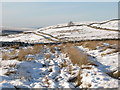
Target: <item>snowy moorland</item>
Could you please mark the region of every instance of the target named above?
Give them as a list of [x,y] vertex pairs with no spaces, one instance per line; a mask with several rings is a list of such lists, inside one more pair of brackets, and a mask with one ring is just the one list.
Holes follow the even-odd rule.
[[11,88],[15,89],[26,88],[118,88],[120,83],[120,73],[118,65],[119,46],[118,43],[119,39],[118,35],[119,31],[118,26],[118,20],[111,20],[103,23],[101,22],[85,22],[80,23],[78,22],[74,23],[62,24],[51,26],[34,30],[28,30],[23,32],[23,33],[0,36],[2,42],[19,42],[32,43],[32,45],[30,44],[26,45],[28,46],[24,46],[17,44],[9,45],[1,47],[0,48],[0,54],[1,52],[0,59],[0,88]]
[[[86,22],[82,23],[84,22],[78,23],[78,22],[70,24],[69,23],[56,25],[38,29],[34,30],[30,30],[32,29],[26,31],[26,29],[23,33],[17,34],[8,35],[4,36],[0,36],[0,41],[7,41],[12,42],[10,41],[18,42],[22,42],[35,43],[42,42],[46,43],[50,42],[69,41],[76,41],[87,40],[104,39],[116,39],[120,38],[118,36],[118,32],[120,31],[118,27],[118,21],[120,20],[112,20],[114,21],[98,22]],[[9,29],[8,27],[7,29]]]

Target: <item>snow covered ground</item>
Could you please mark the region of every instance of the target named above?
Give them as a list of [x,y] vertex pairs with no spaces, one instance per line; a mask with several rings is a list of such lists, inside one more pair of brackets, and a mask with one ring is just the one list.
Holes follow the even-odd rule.
[[[1,84],[0,86],[3,87],[7,88],[16,86],[18,88],[25,88],[23,87],[30,88],[43,88],[47,87],[54,88],[69,88],[69,87],[73,88],[75,86],[72,84],[67,82],[67,81],[70,77],[70,74],[68,72],[68,67],[65,68],[64,66],[63,68],[59,65],[65,61],[70,65],[71,64],[68,58],[66,58],[64,54],[63,54],[58,51],[57,50],[54,54],[49,51],[49,48],[46,48],[46,50],[44,50],[35,56],[36,59],[32,61],[22,61],[22,62],[15,60],[7,60],[1,61],[1,67],[2,69],[0,74],[1,74],[2,79]],[[51,57],[49,59],[45,59],[45,55],[47,54],[51,54]],[[9,75],[10,76],[4,75],[6,72],[11,72],[12,70],[13,74]],[[78,66],[74,66],[75,71],[76,73],[79,69],[79,67]],[[59,55],[57,58],[56,56],[59,54]]]
[[21,33],[23,34],[18,34],[5,36],[0,36],[1,40],[0,38],[0,41],[6,41],[13,42],[11,41],[18,42],[26,42],[31,43],[40,42],[44,43],[42,42],[50,42],[44,38],[45,37],[39,36],[33,33],[25,34]]
[[[98,23],[96,22],[90,22],[74,23],[74,26],[68,26],[68,24],[61,24],[39,29],[32,31],[33,30],[28,30],[23,33],[4,36],[0,36],[0,41],[7,41],[11,42],[14,41],[18,42],[39,43],[54,42],[71,41],[92,40],[94,40],[98,39],[102,41],[91,42],[95,49],[91,49],[89,46],[90,42],[86,41],[81,43],[82,42],[72,44],[72,45],[69,43],[56,45],[50,46],[52,45],[42,45],[41,47],[37,46],[36,49],[34,46],[22,47],[21,46],[17,47],[0,47],[0,53],[4,55],[2,55],[0,55],[0,88],[12,88],[16,89],[23,88],[117,88],[119,87],[118,83],[120,83],[120,73],[118,65],[118,59],[119,49],[117,44],[118,40],[111,40],[114,39],[118,39],[118,34],[119,30],[117,30],[117,22],[119,21],[111,21],[104,24],[99,25],[97,24],[92,24],[91,26],[101,27],[104,28],[113,29],[116,31],[111,31],[98,29],[90,27],[89,28],[89,24],[94,23]],[[73,47],[77,49],[77,50],[86,54],[89,60],[89,63],[84,65],[79,66],[79,64],[73,64],[73,62],[71,62],[76,60],[77,57],[74,58],[75,60],[70,59],[70,52],[63,51],[69,47]],[[111,43],[107,43],[101,40],[103,39],[109,39]],[[18,60],[19,53],[22,51],[20,60],[19,58]],[[94,45],[96,43],[100,43],[99,45],[95,46]],[[80,58],[83,56],[79,54]],[[67,44],[70,44],[70,45],[67,46]],[[75,53],[77,52],[72,52]]]
[[[63,24],[56,25],[47,27],[34,30],[29,30],[25,31],[26,33],[27,34],[22,33],[20,34],[4,36],[0,36],[0,41],[18,41],[31,43],[42,42],[48,42],[65,41],[76,41],[85,40],[102,39],[116,39],[120,38],[118,36],[118,20],[114,20],[116,21],[110,21],[106,23],[102,24],[93,24],[96,23],[103,23],[101,22],[83,22],[77,23],[79,22],[74,23],[74,25],[69,27],[67,23]],[[113,31],[106,30],[102,29],[103,30],[94,28],[87,26],[91,24],[91,26],[102,27],[102,28],[113,29]],[[27,32],[31,32],[32,33],[27,33]]]
[[[70,59],[66,54],[61,52],[59,47],[55,46],[55,48],[54,46],[55,52],[52,52],[50,47],[46,46],[44,46],[40,53],[33,55],[30,54],[25,57],[31,58],[29,57],[34,57],[34,60],[28,61],[19,61],[15,59],[16,60],[1,60],[1,71],[0,75],[2,79],[0,83],[0,87],[5,88],[11,88],[9,87],[16,88],[118,88],[118,82],[120,82],[119,80],[112,77],[107,74],[108,72],[118,70],[118,52],[113,53],[104,55],[103,54],[110,52],[114,49],[112,49],[109,48],[105,50],[104,51],[102,47],[97,47],[97,49],[93,50],[88,49],[90,48],[85,48],[82,46],[77,46],[78,49],[90,55],[89,59],[97,65],[98,66],[92,65],[83,65],[80,67],[77,65],[72,63]],[[80,75],[81,79],[78,81],[82,83],[78,86],[77,87],[76,81],[71,81],[74,80],[76,78],[79,72],[80,70]],[[11,51],[9,48],[8,50],[7,49],[1,48],[2,51]],[[110,44],[104,43],[102,44],[108,45]],[[48,57],[46,57],[46,55],[51,55]],[[62,65],[65,64],[64,66]]]
[[55,36],[59,38],[60,39],[72,41],[77,40],[75,41],[86,40],[101,39],[115,39],[116,38],[117,40],[118,36],[118,32],[110,31],[99,30],[95,29],[85,26],[75,26],[71,27],[61,28],[54,29],[50,29],[43,31],[42,32],[50,34]]
[[103,24],[92,24],[92,26],[94,26],[104,28],[117,30],[120,30],[120,20],[117,21],[116,19],[115,21],[111,21]]

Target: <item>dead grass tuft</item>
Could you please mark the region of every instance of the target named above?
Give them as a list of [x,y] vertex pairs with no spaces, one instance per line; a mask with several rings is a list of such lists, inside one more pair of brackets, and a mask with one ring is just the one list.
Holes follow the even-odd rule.
[[49,81],[48,77],[45,77],[44,79],[44,83],[47,84],[48,88],[50,84]]
[[50,59],[51,58],[51,54],[46,54],[45,57],[46,59]]
[[113,71],[106,74],[108,74],[108,75],[116,79],[119,79],[120,81],[120,71]]
[[43,45],[34,45],[32,51],[30,53],[34,55],[35,54],[36,54],[40,53],[41,49],[42,51]]
[[55,53],[55,48],[53,47],[51,47],[50,50],[52,53]]
[[83,78],[79,75],[81,75],[81,72],[79,70],[77,77],[76,82],[75,80],[76,86],[76,87],[80,86],[82,84],[81,79]]
[[82,79],[80,70],[79,70],[77,75],[68,79],[68,82],[75,82],[75,87],[77,87],[81,85],[83,83],[81,81]]
[[[78,66],[85,65],[89,63],[88,60],[88,55],[74,47],[74,45],[69,43],[65,44],[66,45],[63,44],[58,47],[61,48],[61,52],[67,55],[70,59],[73,64],[77,64]],[[64,65],[63,63],[63,66],[66,66],[66,64]]]
[[16,45],[11,45],[10,48],[18,49],[20,46],[19,44],[14,44]]
[[98,65],[96,64],[97,63],[91,62],[87,64],[90,65],[98,67]]
[[77,64],[79,66],[88,64],[88,58],[87,54],[84,53],[78,50],[77,48],[73,47],[68,47],[67,52],[70,59],[73,64]]
[[26,58],[26,55],[31,54],[33,55],[39,53],[43,47],[42,45],[34,45],[32,48],[28,47],[26,49],[22,48],[24,49],[19,49],[19,52],[16,51],[16,49],[12,50],[10,53],[6,52],[2,52],[2,60],[8,60],[6,59],[10,60],[13,59],[17,59],[21,61],[24,60],[33,60],[33,58],[29,59]]
[[[40,53],[41,49],[42,51],[43,46],[41,45],[34,45],[33,48],[31,48],[23,49],[19,50],[18,56],[18,60],[22,61],[23,60],[27,60],[26,55],[30,54],[34,55]],[[29,59],[32,60],[34,59]]]
[[64,62],[60,64],[60,68],[67,67],[68,66],[66,61],[64,61]]
[[18,57],[16,55],[17,51],[15,49],[10,52],[11,53],[6,52],[2,52],[2,60],[7,60],[16,59]]
[[113,45],[114,44],[119,45],[119,40],[108,40],[103,42],[108,43]]
[[2,60],[6,60],[10,58],[9,57],[7,53],[3,52],[2,55]]
[[93,50],[97,49],[95,48],[100,44],[96,43],[96,41],[91,41],[93,42],[87,42],[83,44],[83,47],[88,48],[92,50]]
[[92,67],[88,66],[83,66],[85,67],[81,67],[81,69],[92,69]]
[[68,67],[68,71],[71,75],[73,70],[73,69],[71,65],[69,65]]
[[101,56],[103,56],[114,53],[119,52],[119,50],[117,49],[115,49],[111,51],[106,53],[102,53]]
[[10,76],[8,75],[14,74],[17,72],[15,71],[8,71],[5,73],[3,74],[8,76]]
[[93,85],[90,84],[88,84],[88,88],[89,88]]
[[20,51],[19,49],[18,55],[18,59],[19,61],[26,60],[26,57],[25,56],[29,54],[30,54],[31,50],[30,49],[26,49],[25,51],[25,49],[21,49]]
[[[74,46],[81,46],[81,45],[85,47],[86,48],[88,48],[92,50],[96,49],[97,46],[101,46],[103,43],[107,43],[111,45],[116,45],[116,48],[120,48],[119,41],[120,40],[105,40],[101,41],[84,41],[86,42],[82,41],[74,44],[76,45]],[[112,47],[108,46],[110,47],[107,48],[114,48]]]
[[48,45],[48,47],[52,53],[55,53],[55,45]]
[[47,70],[50,72],[52,72],[53,71],[51,67]]

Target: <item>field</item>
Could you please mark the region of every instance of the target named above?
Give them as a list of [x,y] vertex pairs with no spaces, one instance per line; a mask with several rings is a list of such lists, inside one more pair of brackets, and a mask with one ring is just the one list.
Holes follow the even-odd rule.
[[[118,88],[120,81],[120,73],[118,65],[119,64],[118,60],[119,50],[120,50],[119,43],[119,39],[118,35],[120,31],[118,24],[119,20],[115,19],[111,20],[99,22],[72,22],[50,26],[34,30],[32,29],[28,30],[24,30],[23,32],[11,34],[3,35],[0,36],[0,42],[2,43],[2,47],[0,47],[0,63],[1,61],[0,68],[0,77],[2,78],[0,82],[0,87],[5,88],[13,88],[17,89],[24,88]],[[11,30],[16,28],[12,28]]]

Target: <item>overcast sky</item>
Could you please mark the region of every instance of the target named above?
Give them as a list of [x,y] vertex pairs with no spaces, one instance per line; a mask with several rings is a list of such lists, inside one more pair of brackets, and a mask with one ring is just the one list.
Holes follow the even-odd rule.
[[102,2],[104,3],[98,2],[78,2],[43,2],[45,3],[41,2],[4,2],[2,6],[2,20],[3,26],[23,27],[42,27],[50,25],[52,25],[69,22],[70,21],[76,22],[87,21],[98,21],[107,20],[111,19],[118,18],[118,3],[116,2]]

